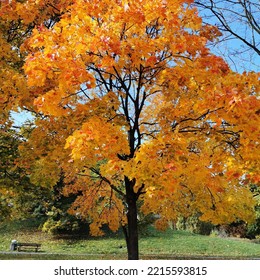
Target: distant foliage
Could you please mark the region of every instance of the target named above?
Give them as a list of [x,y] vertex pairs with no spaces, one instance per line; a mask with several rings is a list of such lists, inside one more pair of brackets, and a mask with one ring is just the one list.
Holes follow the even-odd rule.
[[206,222],[200,221],[199,216],[200,215],[193,215],[193,216],[185,218],[184,217],[180,217],[177,222],[176,225],[176,229],[180,230],[184,230],[195,233],[205,235],[210,235],[211,232],[214,227],[215,226],[208,222]]

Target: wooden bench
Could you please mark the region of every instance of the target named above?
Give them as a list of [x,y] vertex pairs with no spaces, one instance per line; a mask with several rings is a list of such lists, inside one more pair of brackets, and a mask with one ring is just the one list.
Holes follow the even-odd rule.
[[38,250],[41,246],[41,244],[37,243],[24,243],[18,242],[16,245],[18,251],[21,251],[23,247],[24,248],[32,248],[36,251],[34,252],[38,252]]

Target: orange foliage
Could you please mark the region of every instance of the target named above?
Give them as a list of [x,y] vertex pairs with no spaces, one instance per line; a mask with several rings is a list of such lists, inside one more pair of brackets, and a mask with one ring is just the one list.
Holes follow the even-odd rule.
[[[37,153],[39,160],[34,160],[35,169],[56,170],[49,175],[56,180],[57,169],[65,173],[67,185],[64,192],[81,193],[70,211],[89,218],[92,223],[91,230],[93,234],[100,234],[101,225],[107,223],[113,231],[125,224],[130,198],[142,200],[141,212],[160,214],[161,220],[157,221],[157,226],[164,228],[168,221],[176,220],[179,215],[188,216],[196,212],[201,214],[201,219],[217,223],[226,223],[239,219],[251,221],[253,216],[254,201],[250,192],[242,182],[247,178],[258,184],[259,164],[259,73],[238,74],[231,71],[223,59],[212,54],[207,47],[207,41],[215,39],[221,33],[214,27],[202,26],[202,21],[195,9],[190,7],[192,1],[148,0],[111,0],[107,1],[91,0],[51,1],[29,1],[10,1],[2,5],[0,15],[9,20],[23,19],[25,24],[36,20],[38,24],[21,48],[28,53],[24,67],[29,89],[34,95],[32,102],[40,112],[46,115],[46,121],[39,121],[30,141],[23,146],[26,155],[26,144],[34,146],[33,158]],[[60,18],[47,28],[39,23],[54,14],[58,10]]]

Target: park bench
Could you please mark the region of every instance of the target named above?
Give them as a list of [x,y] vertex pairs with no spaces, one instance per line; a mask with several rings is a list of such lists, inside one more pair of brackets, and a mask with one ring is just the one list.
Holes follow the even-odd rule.
[[23,247],[24,248],[30,248],[28,249],[32,248],[36,251],[34,252],[38,252],[38,250],[41,246],[41,244],[37,243],[24,243],[18,242],[16,245],[18,251],[21,251]]

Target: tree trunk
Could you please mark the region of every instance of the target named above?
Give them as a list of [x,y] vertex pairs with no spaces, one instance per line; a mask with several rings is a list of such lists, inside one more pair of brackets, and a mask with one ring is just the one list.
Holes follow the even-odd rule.
[[125,180],[126,186],[126,194],[127,208],[128,206],[127,213],[127,219],[128,223],[127,228],[127,232],[125,229],[125,236],[127,245],[128,257],[129,260],[137,260],[139,259],[138,238],[138,230],[137,209],[137,196],[133,189],[135,182],[134,180],[130,181],[127,177]]

